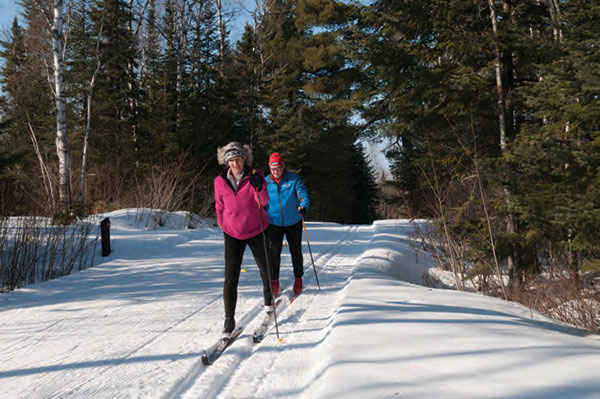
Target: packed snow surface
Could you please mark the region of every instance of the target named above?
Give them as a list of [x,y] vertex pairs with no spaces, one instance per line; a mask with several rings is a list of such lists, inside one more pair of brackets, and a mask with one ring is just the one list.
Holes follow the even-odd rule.
[[[274,327],[261,344],[252,343],[252,333],[264,317],[259,273],[248,248],[243,263],[247,271],[241,275],[236,320],[247,325],[242,335],[212,366],[202,366],[201,354],[221,336],[223,317],[223,236],[219,228],[184,214],[163,214],[158,218],[150,211],[123,210],[102,215],[111,219],[112,255],[101,259],[99,245],[96,266],[53,281],[36,284],[0,296],[0,398],[251,398],[538,398],[549,399],[600,398],[600,338],[552,321],[520,305],[476,294],[423,286],[428,271],[427,260],[410,245],[408,233],[412,228],[407,220],[387,220],[359,226],[309,222],[307,228],[320,290],[305,238],[303,245],[305,270],[303,295],[277,313],[279,338]],[[281,273],[282,295],[290,295],[293,277],[289,252],[284,246]]]

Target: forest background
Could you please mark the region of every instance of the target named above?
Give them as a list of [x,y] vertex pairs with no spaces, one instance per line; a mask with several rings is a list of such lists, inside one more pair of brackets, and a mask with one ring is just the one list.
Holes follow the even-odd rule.
[[[19,0],[21,12],[2,39],[0,56],[4,63],[0,73],[0,211],[3,216],[41,215],[66,225],[81,216],[134,206],[171,211],[185,209],[206,217],[213,213],[212,181],[219,170],[215,148],[233,140],[251,144],[257,165],[264,168],[268,155],[277,150],[308,185],[311,195],[310,220],[368,224],[376,218],[428,218],[432,223],[416,231],[423,249],[434,255],[442,268],[453,271],[458,290],[469,282],[491,294],[555,309],[557,304],[578,303],[564,312],[579,315],[585,328],[598,329],[598,312],[581,305],[599,301],[592,284],[600,269],[600,135],[600,3],[588,0],[449,0],[415,1],[257,0],[247,9],[251,18],[237,42],[231,39],[231,18],[219,0]],[[360,142],[389,141],[386,154],[391,164],[391,179],[378,179]]]

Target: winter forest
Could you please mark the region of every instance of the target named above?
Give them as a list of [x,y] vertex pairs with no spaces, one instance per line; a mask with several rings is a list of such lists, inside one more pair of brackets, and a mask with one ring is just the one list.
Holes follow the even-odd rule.
[[[220,170],[216,160],[216,148],[234,140],[251,145],[256,167],[264,169],[270,152],[281,152],[290,170],[300,173],[309,190],[312,204],[307,220],[357,224],[402,217],[430,222],[415,224],[414,240],[435,259],[441,269],[453,272],[456,290],[471,286],[485,293],[518,302],[591,331],[600,330],[598,279],[600,262],[600,3],[588,0],[435,0],[427,1],[257,0],[243,3],[251,18],[238,41],[231,38],[233,18],[224,0],[18,0],[22,12],[0,37],[0,212],[0,247],[8,248],[7,217],[36,216],[51,218],[53,226],[71,226],[87,215],[132,207],[191,212],[206,218],[214,216],[213,179]],[[21,270],[14,254],[2,250],[2,290],[18,288],[36,279]],[[377,173],[364,148],[364,142],[385,142],[392,178],[385,179]]]

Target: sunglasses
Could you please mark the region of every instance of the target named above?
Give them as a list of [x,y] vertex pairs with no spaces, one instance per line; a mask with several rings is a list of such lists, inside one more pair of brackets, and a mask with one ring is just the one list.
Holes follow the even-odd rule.
[[270,170],[273,171],[280,171],[284,168],[282,166],[274,167],[270,166]]

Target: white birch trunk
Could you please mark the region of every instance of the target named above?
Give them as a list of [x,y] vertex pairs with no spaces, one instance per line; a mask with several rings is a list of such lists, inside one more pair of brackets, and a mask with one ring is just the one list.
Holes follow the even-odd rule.
[[183,85],[183,69],[184,67],[183,62],[185,47],[184,42],[185,38],[184,23],[184,13],[183,8],[179,4],[175,3],[174,7],[176,18],[175,28],[177,35],[177,41],[175,50],[176,54],[176,127],[177,132],[181,131],[182,109]]
[[[138,121],[137,114],[137,102],[133,95],[129,95],[128,102],[130,108],[130,112],[134,115],[134,122],[132,125],[132,139],[134,146],[134,150],[137,154],[138,150],[137,121]],[[128,64],[128,79],[127,86],[128,84],[129,93],[133,92],[134,83],[133,81],[134,71],[134,67],[130,61]],[[137,31],[135,34],[134,32],[132,24],[133,23],[130,19],[128,26],[129,30],[133,37],[137,37]],[[133,0],[129,0],[129,7],[132,12],[133,8]],[[136,166],[138,161],[136,157]]]
[[559,1],[555,0],[549,0],[548,5],[549,10],[552,21],[554,25],[553,28],[554,38],[556,42],[561,42],[563,37],[562,33],[562,29],[560,28],[561,24],[561,20],[560,9]]
[[71,205],[70,182],[70,154],[67,135],[66,112],[65,90],[64,75],[63,50],[61,37],[63,17],[63,10],[64,0],[54,0],[54,16],[52,28],[53,61],[57,125],[57,134],[56,143],[59,162],[59,198],[64,211],[67,211]]
[[91,123],[91,118],[92,114],[91,111],[93,95],[93,92],[97,75],[99,72],[101,67],[100,54],[100,43],[103,29],[104,15],[102,17],[96,45],[96,68],[90,80],[87,97],[87,115],[82,158],[82,163],[78,197],[78,201],[81,205],[83,201],[85,185],[85,181],[87,176],[87,165],[89,146],[89,139]]
[[490,15],[495,42],[494,47],[495,60],[494,60],[496,80],[497,101],[499,118],[499,129],[501,150],[504,151],[506,148],[506,129],[505,114],[504,97],[502,81],[500,51],[497,43],[498,37],[498,31],[496,15],[493,0],[488,0],[490,11]]
[[218,28],[219,42],[220,68],[222,73],[224,58],[224,44],[225,40],[224,27],[222,13],[222,0],[216,0],[218,17]]
[[41,173],[44,184],[48,197],[48,203],[51,209],[56,209],[56,202],[54,190],[54,185],[50,176],[49,170],[44,161],[41,152],[40,153],[38,142],[34,131],[32,125],[28,121],[28,126],[30,131],[32,143],[37,157],[40,165]]
[[91,110],[93,87],[94,82],[96,73],[92,79],[87,97],[87,116],[83,148],[82,160],[81,173],[79,185],[79,191],[77,200],[79,204],[83,203],[84,190],[85,186],[85,182],[87,175],[87,163],[89,147],[90,119],[91,121]]

